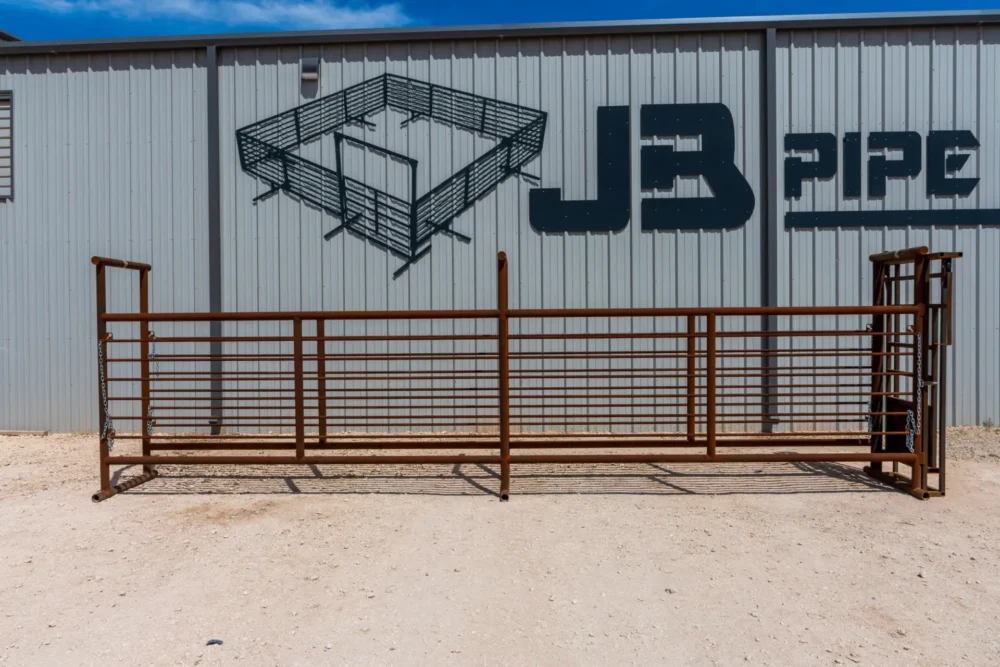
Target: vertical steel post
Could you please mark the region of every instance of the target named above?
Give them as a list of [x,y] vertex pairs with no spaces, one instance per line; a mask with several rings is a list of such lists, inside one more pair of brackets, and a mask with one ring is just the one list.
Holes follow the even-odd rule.
[[302,329],[302,322],[300,317],[293,320],[294,372],[295,418],[296,456],[300,458],[304,457],[305,430],[303,374]]
[[927,307],[929,294],[929,279],[928,272],[929,262],[925,256],[918,256],[914,262],[914,304],[921,308],[914,320],[914,331],[919,338],[914,343],[914,357],[912,369],[913,377],[913,399],[917,415],[917,423],[914,441],[914,453],[917,457],[911,480],[911,490],[927,489],[927,456],[924,447],[924,438],[925,424],[929,421],[927,417],[928,407],[926,385],[926,364],[928,360],[929,339]]
[[[886,339],[884,350],[892,355],[884,358],[888,361],[882,365],[883,372],[890,371],[901,371],[901,359],[899,345],[903,340],[900,314],[895,314],[890,317],[890,324],[889,331],[893,332]],[[902,293],[901,266],[895,264],[888,267],[888,274],[891,281],[886,290],[886,305],[902,305]],[[895,374],[887,376],[883,383],[894,396],[898,396],[902,393],[900,387],[901,376]],[[898,474],[899,468],[899,463],[894,461],[892,465],[893,474]]]
[[939,387],[937,381],[940,375],[939,364],[941,322],[942,312],[940,308],[931,310],[928,306],[927,315],[927,328],[930,338],[928,342],[929,358],[923,360],[927,367],[924,374],[927,379],[927,395],[928,411],[924,416],[926,437],[924,441],[924,448],[927,453],[928,474],[932,470],[937,471],[939,467],[937,449],[937,410],[939,399]]
[[501,482],[500,499],[505,500],[509,499],[510,479],[510,411],[509,388],[509,354],[507,260],[506,255],[502,250],[498,255],[498,335],[497,339],[498,349],[499,417],[501,468]]
[[707,403],[706,409],[707,429],[707,453],[709,457],[715,457],[716,453],[716,317],[714,313],[706,315],[706,331],[707,373],[706,377]]
[[[150,411],[150,366],[149,362],[150,336],[150,327],[148,321],[141,321],[140,326],[140,340],[141,411],[141,415],[144,421],[142,425],[142,456],[151,456],[151,431],[152,417]],[[148,271],[140,268],[139,275],[139,313],[148,314],[149,306]],[[152,474],[154,468],[150,465],[143,465],[143,474]]]
[[938,423],[940,427],[938,446],[939,466],[939,480],[938,489],[943,496],[946,491],[946,469],[947,461],[946,454],[948,383],[948,365],[949,347],[952,343],[952,284],[953,278],[951,258],[942,259],[941,272],[941,320],[942,326],[941,339],[942,347],[940,353],[940,375],[938,379],[939,402],[938,415]]
[[317,346],[317,359],[318,425],[319,441],[320,445],[326,445],[327,425],[326,373],[325,336],[325,320],[319,319],[316,324]]
[[99,349],[98,362],[98,393],[99,413],[98,428],[102,435],[99,446],[100,472],[100,481],[101,491],[111,493],[110,478],[110,470],[107,460],[110,454],[107,439],[110,433],[104,434],[104,428],[108,416],[102,398],[107,389],[102,380],[106,376],[107,366],[106,362],[107,354],[107,323],[102,319],[106,312],[106,281],[105,266],[101,263],[96,263],[96,332]]
[[[882,354],[885,348],[885,326],[886,316],[882,314],[872,315],[871,332],[871,376],[870,413],[883,412],[884,398],[881,394],[883,385],[882,364],[884,358]],[[886,264],[877,260],[873,265],[873,287],[872,306],[884,306],[885,290]],[[872,416],[872,431],[876,433],[883,432],[885,420],[884,416]],[[882,436],[872,435],[870,439],[870,448],[872,453],[879,453],[882,448]],[[872,461],[869,466],[872,472],[878,474],[882,474],[882,461]]]
[[687,317],[687,436],[688,443],[693,443],[695,439],[696,425],[696,412],[697,408],[696,399],[697,387],[696,366],[697,340],[697,317],[692,315]]

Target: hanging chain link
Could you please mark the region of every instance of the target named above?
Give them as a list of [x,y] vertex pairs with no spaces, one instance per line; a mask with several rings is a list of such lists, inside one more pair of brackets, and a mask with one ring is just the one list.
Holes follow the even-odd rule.
[[[922,370],[922,349],[921,336],[918,332],[916,336],[917,354],[917,374],[918,388],[923,391],[924,385],[924,380]],[[916,405],[916,426],[918,435],[921,429],[921,415],[922,391]]]
[[922,370],[922,339],[921,334],[915,332],[915,342],[916,374],[915,383],[917,387],[917,399],[914,406],[915,410],[907,410],[906,433],[906,445],[909,452],[913,453],[915,448],[915,437],[921,433],[921,417],[922,391],[924,387],[924,382]]
[[[867,403],[867,422],[868,432],[871,433],[874,427],[874,420],[872,415],[873,405],[873,397],[870,393]],[[873,331],[871,322],[865,328],[866,333],[870,333]],[[874,356],[874,349],[871,354]]]
[[105,415],[105,420],[102,428],[101,439],[107,439],[109,453],[113,451],[114,443],[114,426],[112,417],[109,408],[107,394],[107,386],[105,374],[105,363],[103,351],[103,341],[98,340],[99,371],[102,403]]
[[914,447],[916,427],[916,422],[914,418],[914,412],[911,410],[907,410],[906,431],[906,446],[909,452],[914,453]]

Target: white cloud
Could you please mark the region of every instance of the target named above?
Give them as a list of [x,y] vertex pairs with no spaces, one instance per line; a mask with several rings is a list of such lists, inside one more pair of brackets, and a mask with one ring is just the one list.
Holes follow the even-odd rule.
[[98,14],[129,20],[176,20],[237,26],[266,26],[295,29],[344,29],[401,26],[410,21],[398,3],[374,5],[343,4],[334,0],[65,0],[0,0],[0,4],[15,4],[22,8],[32,7],[44,11],[66,15],[79,13]]

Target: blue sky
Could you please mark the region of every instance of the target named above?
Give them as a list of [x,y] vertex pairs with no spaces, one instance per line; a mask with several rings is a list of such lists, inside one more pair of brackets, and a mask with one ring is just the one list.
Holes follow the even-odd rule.
[[733,16],[752,14],[783,14],[953,10],[989,8],[984,0],[960,0],[956,3],[939,0],[818,0],[810,3],[776,0],[751,5],[733,0],[704,0],[700,2],[668,3],[646,0],[619,2],[611,0],[505,0],[501,2],[477,2],[473,0],[0,0],[0,28],[24,39],[43,40],[228,32],[502,23]]

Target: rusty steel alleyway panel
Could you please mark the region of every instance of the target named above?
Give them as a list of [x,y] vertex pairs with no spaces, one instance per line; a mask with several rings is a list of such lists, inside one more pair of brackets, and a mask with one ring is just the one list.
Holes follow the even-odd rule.
[[[101,425],[99,501],[156,477],[160,465],[323,464],[478,464],[498,467],[502,500],[511,492],[511,467],[530,464],[594,463],[866,462],[872,475],[922,498],[944,492],[944,376],[950,332],[952,254],[933,255],[921,248],[871,257],[876,278],[872,305],[819,307],[512,309],[507,302],[507,255],[497,256],[497,305],[493,309],[460,310],[149,313],[143,297],[152,267],[96,257]],[[331,323],[467,321],[477,325],[448,330],[476,333],[331,333]],[[139,313],[108,312],[105,288],[107,268],[136,269],[139,274]],[[218,322],[221,336],[156,336],[161,323]],[[112,486],[111,466],[143,465],[143,474]],[[791,323],[781,330],[747,330],[746,323],[766,319]],[[271,322],[267,336],[247,334],[246,322]],[[805,327],[800,323],[821,317],[835,326]],[[912,469],[909,479],[899,475],[900,464]],[[927,476],[937,474],[939,483],[932,489]],[[212,405],[223,406],[220,424]],[[545,326],[553,321],[581,326]]]

